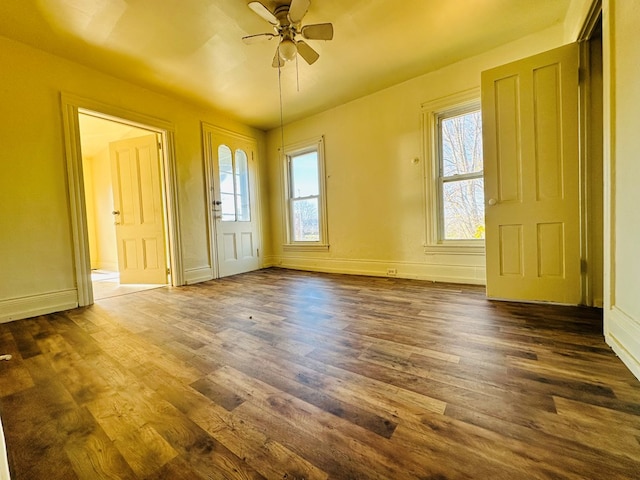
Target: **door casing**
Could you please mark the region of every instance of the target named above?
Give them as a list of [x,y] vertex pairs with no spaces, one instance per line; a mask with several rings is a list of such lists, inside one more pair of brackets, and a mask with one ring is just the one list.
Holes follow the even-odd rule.
[[66,93],[61,93],[63,127],[67,172],[75,274],[76,278],[78,306],[86,306],[93,303],[93,297],[85,199],[83,177],[82,156],[80,142],[79,113],[85,113],[95,116],[145,129],[159,134],[163,144],[162,157],[163,184],[165,195],[168,246],[171,274],[171,286],[184,285],[184,278],[178,217],[176,164],[174,142],[174,126],[169,122],[103,103]]
[[[216,198],[213,177],[219,173],[214,169],[217,144],[216,139],[223,138],[234,140],[239,143],[252,145],[253,150],[257,155],[257,139],[247,136],[203,122],[202,129],[204,153],[207,215],[209,230],[210,262],[210,278],[220,278],[220,263],[219,246],[217,242],[217,228],[214,207],[214,202]],[[255,234],[257,241],[256,248],[260,249],[261,227],[260,196],[259,184],[260,176],[258,160],[254,159],[255,178],[253,179],[254,189],[254,194],[251,199],[251,214],[255,222]],[[263,261],[259,260],[260,266]]]

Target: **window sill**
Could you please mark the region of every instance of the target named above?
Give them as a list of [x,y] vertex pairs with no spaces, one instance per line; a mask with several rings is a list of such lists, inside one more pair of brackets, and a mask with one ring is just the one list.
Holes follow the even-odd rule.
[[315,251],[322,252],[329,251],[329,244],[321,244],[313,243],[307,244],[298,243],[294,244],[283,244],[283,251]]

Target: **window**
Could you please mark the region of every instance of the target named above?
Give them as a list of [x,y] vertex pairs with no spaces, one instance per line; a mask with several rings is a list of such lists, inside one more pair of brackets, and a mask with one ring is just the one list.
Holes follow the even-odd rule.
[[307,249],[328,249],[326,228],[324,175],[323,140],[319,139],[314,142],[287,147],[285,151],[286,201],[287,223],[287,236],[285,247]]
[[428,205],[427,232],[427,250],[461,253],[484,253],[484,191],[481,111],[477,91],[472,91],[446,98],[424,106],[427,150],[430,166],[427,178]]
[[484,238],[484,191],[482,145],[482,128],[480,110],[475,108],[461,111],[449,112],[438,115],[437,129],[439,153],[439,204],[440,240],[468,240]]
[[229,146],[221,145],[218,148],[218,157],[220,184],[221,216],[222,222],[247,222],[251,221],[250,215],[249,196],[248,159],[246,154],[243,150],[237,149],[234,156]]

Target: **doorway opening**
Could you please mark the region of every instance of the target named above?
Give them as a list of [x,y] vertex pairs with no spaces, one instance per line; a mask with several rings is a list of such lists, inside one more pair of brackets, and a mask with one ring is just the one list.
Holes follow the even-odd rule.
[[[184,285],[177,201],[177,181],[173,124],[163,120],[73,95],[63,93],[61,97],[69,193],[69,202],[78,306],[87,306],[93,303],[92,261],[102,261],[92,253],[90,242],[90,209],[97,205],[89,206],[85,190],[81,125],[81,115],[108,122],[104,124],[114,128],[138,129],[145,135],[111,141],[109,151],[112,203],[101,209],[100,214],[104,215],[105,209],[116,229],[118,284],[170,285],[175,286]],[[88,166],[87,176],[92,175]]]
[[210,278],[218,278],[256,270],[261,267],[260,252],[260,215],[258,199],[258,165],[256,157],[257,143],[255,139],[211,125],[203,123],[203,132],[206,175],[206,185],[207,213],[209,222],[211,267]]
[[604,116],[603,61],[602,47],[603,43],[602,16],[601,1],[594,1],[579,37],[581,48],[581,64],[584,74],[580,85],[581,131],[581,147],[582,155],[581,164],[582,176],[581,180],[583,212],[583,254],[586,268],[583,268],[584,285],[586,305],[600,308],[604,306],[604,167],[603,120]]
[[[162,187],[161,162],[162,137],[154,131],[98,116],[92,113],[80,111],[78,115],[82,161],[92,289],[94,300],[98,300],[167,285],[169,281],[166,222],[165,193]],[[157,272],[151,277],[147,271],[150,262]],[[149,221],[158,223],[152,232],[148,227]],[[155,248],[149,249],[150,238]]]

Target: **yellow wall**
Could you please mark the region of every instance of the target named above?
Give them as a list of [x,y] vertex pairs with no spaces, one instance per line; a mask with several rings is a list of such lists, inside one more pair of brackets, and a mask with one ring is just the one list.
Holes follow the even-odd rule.
[[[0,124],[0,257],[0,321],[46,310],[44,304],[65,307],[75,290],[70,218],[67,193],[67,176],[65,162],[60,93],[65,92],[116,107],[162,119],[175,125],[175,148],[176,152],[181,236],[185,271],[201,267],[209,262],[207,240],[201,136],[201,120],[264,141],[264,134],[207,109],[181,102],[32,48],[0,36],[0,63],[3,67],[0,88],[2,103]],[[34,301],[43,308],[28,307]]]
[[83,155],[82,161],[84,181],[85,201],[87,216],[87,223],[88,237],[91,265],[91,269],[98,269],[97,231],[95,213],[96,208],[95,203],[96,196],[99,196],[94,187],[94,158]]
[[625,0],[610,0],[604,2],[604,40],[603,53],[605,60],[605,254],[605,332],[608,342],[636,375],[640,379],[640,209],[640,190],[637,185],[640,178],[640,63],[638,53],[640,42],[640,2]]
[[90,249],[91,268],[113,271],[118,271],[118,263],[114,222],[113,217],[110,213],[113,209],[113,199],[109,153],[107,149],[103,149],[94,156],[89,158],[83,158],[83,167],[87,213],[87,219]]
[[[425,197],[423,137],[421,122],[421,104],[448,95],[480,86],[480,71],[514,60],[553,48],[562,43],[564,30],[559,26],[376,93],[303,120],[284,126],[285,145],[325,135],[327,203],[330,252],[315,253],[283,252],[284,239],[282,199],[283,174],[277,150],[281,143],[280,129],[271,130],[268,135],[269,182],[271,187],[272,248],[269,259],[273,264],[296,268],[377,275],[386,275],[388,268],[397,269],[397,276],[483,284],[485,280],[484,256],[444,255],[425,254]],[[421,159],[416,165],[412,160],[416,158]],[[284,113],[287,108],[285,91]]]

